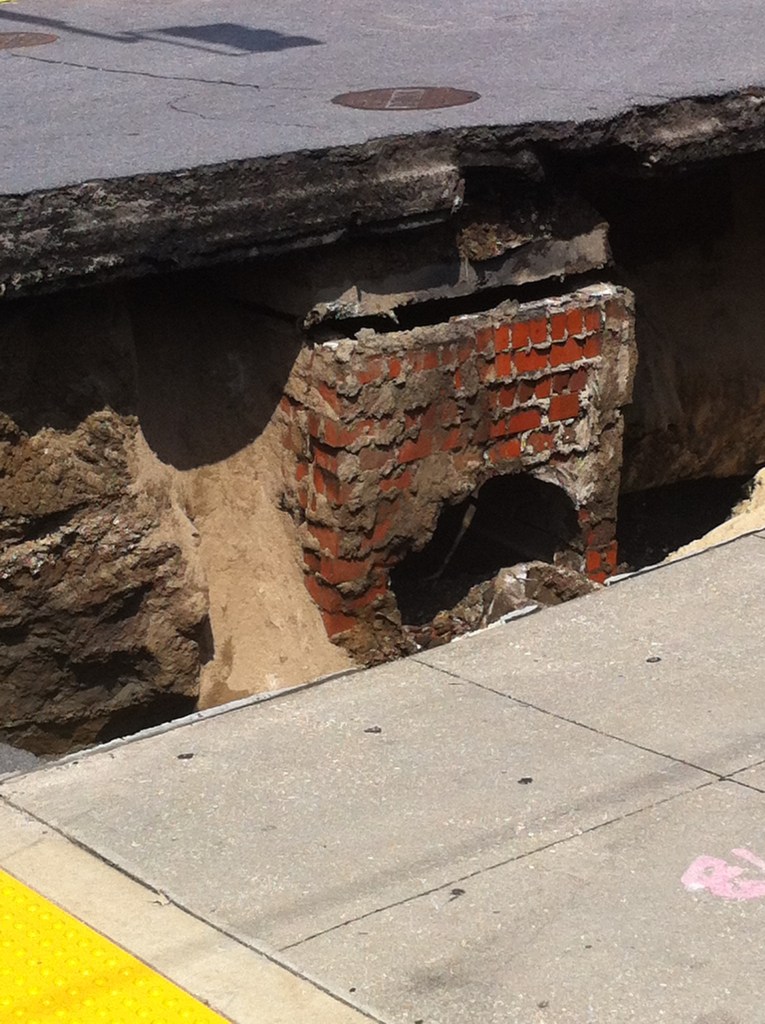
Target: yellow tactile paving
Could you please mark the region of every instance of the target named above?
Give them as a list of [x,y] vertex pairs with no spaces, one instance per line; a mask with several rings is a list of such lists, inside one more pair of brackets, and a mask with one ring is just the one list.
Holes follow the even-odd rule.
[[12,1024],[168,1024],[222,1024],[223,1018],[122,949],[0,869],[0,1023]]

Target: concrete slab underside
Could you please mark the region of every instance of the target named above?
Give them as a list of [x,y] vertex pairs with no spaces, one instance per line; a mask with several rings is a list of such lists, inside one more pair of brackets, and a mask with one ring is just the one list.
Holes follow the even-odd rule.
[[337,995],[386,1021],[579,1022],[655,1020],[757,1024],[761,1018],[758,942],[765,906],[761,899],[731,900],[704,889],[687,891],[680,879],[699,855],[735,861],[730,851],[749,851],[755,861],[742,864],[756,894],[765,847],[761,680],[765,638],[751,625],[753,611],[763,607],[765,543],[756,535],[624,582],[604,592],[490,631],[428,655],[335,680],[6,780],[1,795],[228,933],[276,957]]

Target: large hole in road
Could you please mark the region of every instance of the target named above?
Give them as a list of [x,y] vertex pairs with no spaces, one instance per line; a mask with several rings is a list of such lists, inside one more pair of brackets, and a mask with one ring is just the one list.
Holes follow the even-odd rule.
[[701,538],[730,517],[736,505],[747,496],[751,479],[747,476],[735,476],[724,478],[707,478],[680,482],[622,496],[619,506],[617,533],[621,563],[628,569],[638,569],[661,562],[670,554],[690,543]]

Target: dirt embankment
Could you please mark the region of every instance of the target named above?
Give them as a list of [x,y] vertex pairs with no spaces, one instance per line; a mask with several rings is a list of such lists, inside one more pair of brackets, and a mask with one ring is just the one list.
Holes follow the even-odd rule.
[[304,586],[302,554],[290,516],[280,508],[283,486],[282,449],[273,418],[302,339],[291,327],[242,307],[203,299],[190,304],[184,288],[144,289],[138,295],[132,317],[136,351],[140,422],[142,430],[141,487],[169,491],[192,524],[196,535],[198,560],[206,580],[214,656],[201,670],[200,707],[209,707],[262,691],[298,684],[351,665],[349,656],[329,641],[319,612]]

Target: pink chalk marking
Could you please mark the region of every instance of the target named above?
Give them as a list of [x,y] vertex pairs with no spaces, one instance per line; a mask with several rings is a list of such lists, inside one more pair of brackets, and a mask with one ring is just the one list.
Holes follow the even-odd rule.
[[754,854],[750,851],[744,848],[738,848],[731,851],[734,855],[740,859],[748,861],[765,872],[765,861]]
[[[722,859],[709,856],[701,856],[695,859],[683,875],[681,880],[686,889],[690,891],[706,890],[724,900],[739,901],[758,899],[765,897],[765,879],[751,879],[742,877],[746,868],[730,864]],[[765,872],[765,862],[750,851],[740,848],[732,850],[733,855],[752,864]]]

